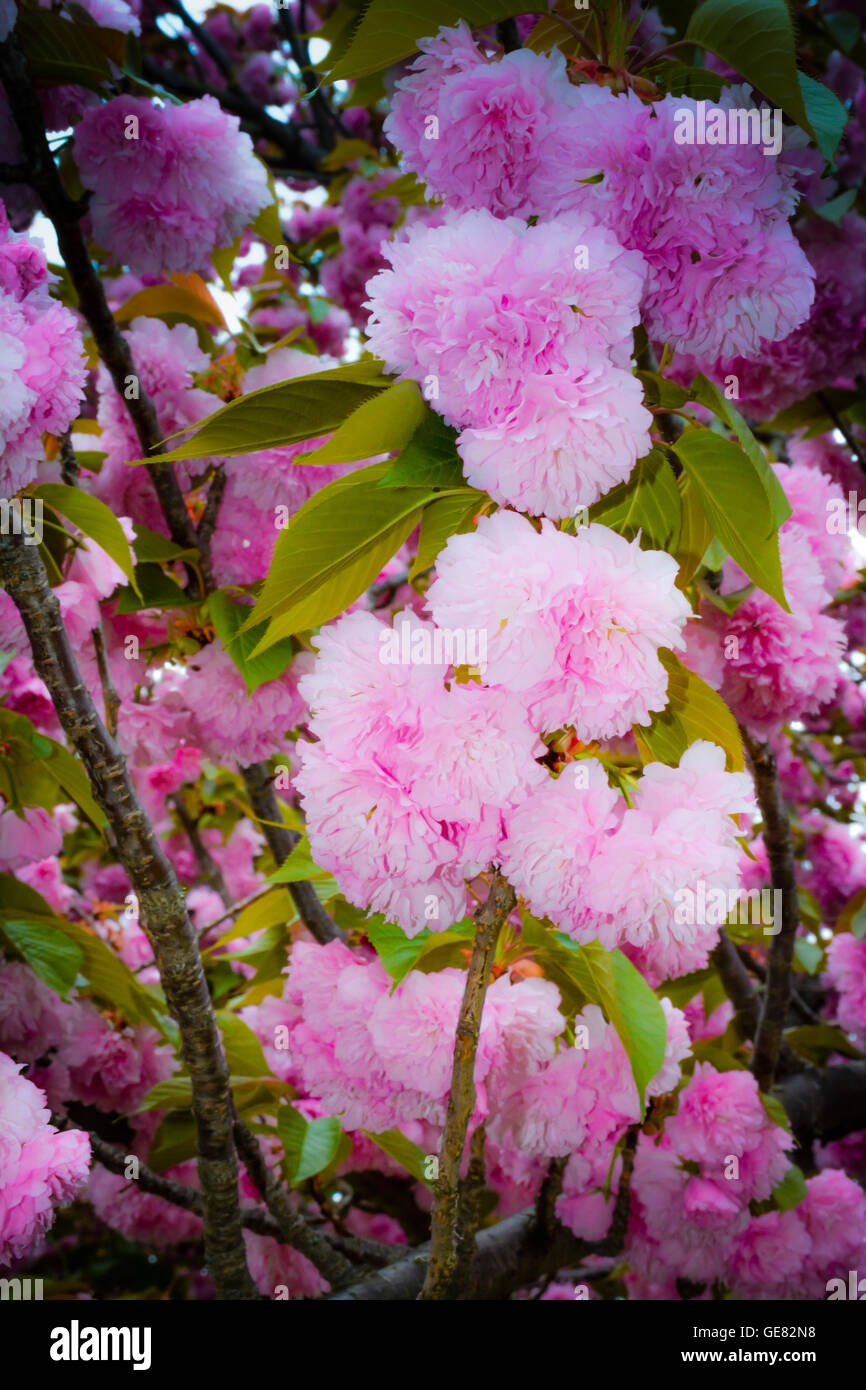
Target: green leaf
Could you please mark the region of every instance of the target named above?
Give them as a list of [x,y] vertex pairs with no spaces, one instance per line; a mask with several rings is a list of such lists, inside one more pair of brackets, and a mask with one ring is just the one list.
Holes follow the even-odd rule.
[[54,778],[62,789],[75,803],[101,833],[106,819],[104,814],[92,795],[90,783],[82,763],[65,748],[54,740],[50,740],[51,746],[50,754],[44,758],[42,765],[47,773]]
[[776,523],[771,502],[765,484],[752,461],[738,444],[705,428],[685,431],[673,447],[695,488],[707,521],[730,555],[754,582],[778,602],[786,611],[790,611],[784,593]]
[[65,999],[82,969],[83,957],[81,950],[61,931],[46,924],[6,919],[3,923],[2,932],[10,945],[16,949],[38,977]]
[[73,23],[57,14],[37,8],[32,10],[22,8],[18,11],[15,33],[16,38],[26,54],[31,76],[43,82],[80,85],[99,92],[112,77],[111,59],[121,66],[127,37],[119,31],[88,24]]
[[838,225],[843,217],[852,207],[856,201],[857,195],[857,189],[849,189],[828,201],[815,209],[816,214],[828,222]]
[[223,946],[234,940],[251,936],[258,932],[267,930],[272,927],[287,925],[293,921],[297,915],[290,893],[285,888],[275,888],[247,906],[240,912],[234,922],[210,949]]
[[807,1195],[807,1188],[804,1175],[798,1166],[792,1164],[788,1169],[784,1177],[773,1188],[771,1194],[777,1208],[782,1211],[790,1210],[800,1204]]
[[666,649],[659,649],[659,657],[669,674],[667,708],[654,716],[650,726],[634,726],[634,733],[644,762],[658,760],[672,766],[678,766],[681,756],[692,743],[703,738],[723,748],[726,754],[726,766],[729,771],[743,771],[744,763],[742,741],[736,721],[722,698],[698,676],[686,668],[674,654]]
[[828,1057],[833,1053],[857,1060],[862,1060],[864,1053],[856,1047],[842,1030],[829,1024],[801,1025],[785,1030],[784,1039],[795,1052],[813,1064],[821,1066],[826,1065]]
[[255,656],[281,639],[323,624],[343,611],[369,587],[416,526],[430,493],[420,488],[378,489],[370,485],[370,473],[378,481],[380,464],[352,475],[355,485],[328,485],[305,504],[278,538],[267,577],[247,628],[267,617],[274,619],[251,655]]
[[82,959],[79,971],[94,992],[113,1007],[120,1010],[130,1023],[147,1021],[168,1036],[171,1032],[171,1024],[159,1011],[166,1009],[161,995],[156,989],[143,985],[107,944],[79,924],[57,916],[39,893],[10,875],[0,873],[0,925],[4,926],[7,921],[25,922],[39,928],[46,926],[64,935],[79,951]]
[[[159,456],[164,462],[213,456],[232,456],[315,439],[336,429],[358,406],[389,387],[390,381],[381,375],[381,364],[364,360],[267,386],[238,397],[204,420],[185,443]],[[147,458],[132,461],[146,464]]]
[[400,927],[383,919],[380,914],[371,917],[364,925],[365,932],[385,969],[396,986],[414,969],[425,942],[432,934],[426,929],[414,937],[409,938]]
[[425,1176],[425,1161],[427,1157],[422,1149],[397,1129],[376,1133],[363,1131],[372,1142],[403,1166],[411,1176],[432,1190],[434,1182]]
[[390,386],[359,405],[324,445],[310,452],[298,455],[296,462],[300,464],[332,465],[361,460],[402,449],[412,437],[428,410],[416,384],[406,380]]
[[225,590],[217,590],[208,597],[208,612],[227,652],[243,679],[249,697],[262,685],[279,678],[290,664],[296,652],[292,640],[286,639],[271,646],[259,656],[253,657],[253,653],[266,630],[266,621],[246,630],[241,629],[251,610],[250,605],[235,603]]
[[441,416],[429,410],[416,429],[412,437],[380,483],[380,487],[404,486],[432,488],[466,488],[462,465],[456,446],[457,431],[445,423]]
[[227,1010],[219,1010],[216,1015],[221,1029],[226,1059],[230,1071],[234,1076],[265,1077],[270,1074],[271,1069],[265,1058],[259,1039],[248,1025],[235,1014]]
[[445,0],[426,0],[423,5],[413,4],[411,0],[372,0],[365,10],[347,45],[337,60],[326,59],[329,81],[361,77],[391,66],[415,51],[419,39],[436,33],[443,26],[453,26],[464,18],[471,29],[481,29],[517,14],[545,12],[547,6],[536,0],[521,7],[512,0],[459,0],[458,4]]
[[303,881],[324,881],[332,879],[332,875],[315,864],[311,856],[311,851],[308,838],[305,834],[284,861],[269,877],[269,881],[276,884]]
[[666,981],[659,985],[656,992],[661,996],[667,997],[674,1006],[683,1010],[689,1002],[704,990],[705,986],[712,980],[718,978],[717,973],[710,967],[703,969]]
[[197,600],[189,596],[173,578],[156,563],[144,563],[135,566],[136,586],[135,590],[129,587],[119,590],[116,608],[118,616],[153,609],[177,609],[194,606]]
[[677,481],[681,500],[682,518],[679,542],[675,552],[680,568],[678,583],[681,587],[688,585],[703,562],[707,549],[712,540],[712,530],[706,518],[697,493],[687,474],[682,473]]
[[821,152],[827,160],[832,160],[846,126],[848,115],[846,108],[832,90],[801,71],[798,76],[803,101],[811,129]]
[[461,493],[456,493],[437,498],[428,504],[422,512],[416,557],[409,572],[410,580],[432,566],[441,550],[452,535],[466,533],[474,529],[475,517],[488,500],[486,494],[466,489]]
[[588,1000],[583,988],[577,984],[574,967],[574,944],[569,941],[564,945],[561,933],[556,932],[551,925],[540,922],[525,910],[521,909],[521,940],[529,950],[533,959],[543,968],[545,975],[559,989],[564,1014],[570,1015],[582,1009]]
[[589,521],[602,523],[631,540],[640,531],[646,544],[654,548],[675,551],[679,540],[682,517],[681,499],[674,474],[667,460],[659,450],[653,450],[637,462],[628,481],[615,487],[589,509]]
[[836,933],[850,931],[860,940],[866,939],[866,889],[860,889],[846,902],[839,915],[836,925]]
[[709,409],[730,429],[736,434],[742,447],[754,466],[770,501],[774,524],[778,528],[791,516],[792,510],[779,479],[770,465],[764,452],[744,418],[731,401],[711,382],[702,374],[697,374],[689,389],[689,397]]
[[136,521],[135,526],[136,535],[133,545],[136,560],[139,564],[150,563],[168,563],[178,560],[193,558],[198,558],[199,551],[194,547],[185,548]]
[[[663,1067],[667,1032],[665,1016],[658,999],[635,966],[618,948],[609,953],[597,941],[574,948],[576,955],[574,970],[575,978],[588,997],[602,1008],[608,1020],[614,1027],[629,1058],[641,1105],[643,1109],[646,1087]],[[558,938],[562,944],[570,944],[570,938],[559,932]]]
[[811,134],[815,134],[811,126],[797,72],[795,35],[786,0],[704,0],[691,17],[685,36],[720,58]]
[[135,588],[134,558],[130,545],[117,518],[104,502],[79,488],[61,483],[43,483],[34,489],[34,496],[41,498],[105,551],[118,566],[129,581]]
[[284,1149],[288,1182],[294,1187],[321,1172],[329,1166],[341,1143],[342,1131],[339,1119],[333,1116],[321,1117],[308,1122],[299,1110],[291,1106],[281,1106],[277,1113],[277,1129]]
[[804,938],[797,938],[794,945],[795,959],[805,972],[811,975],[816,974],[824,958],[824,950],[819,943],[810,941]]

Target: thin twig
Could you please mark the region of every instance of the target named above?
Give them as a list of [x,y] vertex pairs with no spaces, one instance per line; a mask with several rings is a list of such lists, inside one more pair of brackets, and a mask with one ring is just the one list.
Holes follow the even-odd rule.
[[[251,806],[257,821],[261,826],[277,865],[282,865],[302,837],[284,825],[270,772],[266,763],[256,763],[241,769]],[[301,920],[317,941],[324,945],[331,940],[345,938],[321,903],[311,883],[304,880],[287,884]]]
[[103,697],[106,729],[112,738],[116,736],[120,698],[114,685],[108,662],[101,620],[100,624],[92,629],[91,633]]

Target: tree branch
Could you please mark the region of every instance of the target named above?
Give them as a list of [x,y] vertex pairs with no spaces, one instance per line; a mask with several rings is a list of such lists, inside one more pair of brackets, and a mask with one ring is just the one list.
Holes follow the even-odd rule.
[[771,940],[767,955],[767,980],[751,1065],[751,1069],[762,1091],[768,1091],[773,1085],[782,1047],[782,1035],[790,1000],[794,947],[799,918],[799,909],[794,862],[794,851],[787,812],[780,787],[775,756],[770,746],[755,740],[743,729],[743,738],[752,765],[757,798],[763,821],[763,836],[769,859],[773,889],[782,893],[782,928]]
[[168,1007],[180,1030],[182,1056],[190,1075],[197,1133],[199,1173],[204,1201],[205,1246],[208,1265],[220,1298],[255,1297],[242,1240],[237,1186],[238,1168],[233,1142],[228,1069],[194,931],[173,868],[141,805],[117,745],[100,720],[90,694],[81,678],[55,596],[49,586],[39,551],[24,544],[21,536],[0,536],[0,578],[21,615],[31,646],[35,669],[47,687],[67,738],[82,760],[96,800],[105,813],[116,838],[118,856],[139,898],[143,924],[152,943]]
[[[60,252],[78,296],[78,307],[93,335],[99,354],[109,371],[116,390],[127,406],[144,458],[162,451],[161,435],[155,409],[136,371],[129,346],[110,312],[101,281],[91,261],[80,225],[78,206],[68,197],[47,141],[40,103],[28,72],[26,61],[13,35],[0,45],[0,75],[20,136],[22,149],[28,164],[28,183],[34,188],[56,230]],[[174,541],[185,549],[197,547],[197,536],[172,467],[157,459],[146,465]],[[187,567],[191,594],[196,595],[199,583],[194,569]],[[138,383],[138,398],[128,399],[125,392],[131,377]]]
[[232,908],[232,899],[220,869],[202,840],[197,824],[188,814],[181,792],[170,795],[169,800],[183,828],[195,856],[202,879],[211,888],[218,893],[227,910]]
[[516,903],[515,891],[495,869],[488,897],[476,914],[476,934],[457,1026],[449,1097],[439,1156],[439,1173],[435,1188],[431,1230],[431,1256],[424,1287],[419,1297],[427,1301],[460,1298],[465,1262],[460,1257],[460,1173],[469,1122],[475,1102],[474,1069],[484,1002],[500,930]]
[[[271,775],[266,763],[260,762],[241,769],[250,803],[277,864],[281,866],[300,840],[300,835],[284,826]],[[287,884],[293,901],[304,924],[320,945],[335,939],[345,939],[344,935],[329,916],[309,882],[300,881]]]
[[271,1174],[257,1140],[235,1112],[234,1123],[234,1137],[237,1150],[251,1179],[267,1207],[284,1243],[293,1246],[312,1263],[334,1289],[347,1284],[353,1274],[352,1266],[341,1253],[329,1245],[322,1235],[310,1227],[299,1213],[292,1208],[286,1192]]

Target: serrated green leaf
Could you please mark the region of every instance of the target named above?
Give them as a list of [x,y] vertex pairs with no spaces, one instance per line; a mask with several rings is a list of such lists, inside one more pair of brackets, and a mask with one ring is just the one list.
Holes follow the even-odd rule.
[[753,462],[738,444],[707,429],[686,430],[673,447],[694,486],[708,522],[730,555],[755,583],[789,611],[784,592],[776,523],[767,489]]
[[336,1154],[342,1139],[342,1131],[339,1119],[333,1116],[322,1117],[307,1121],[300,1111],[291,1106],[281,1106],[277,1113],[277,1128],[284,1149],[287,1178],[291,1186],[296,1186],[327,1168]]
[[33,495],[41,499],[70,522],[87,537],[93,540],[115,563],[135,589],[134,557],[128,540],[117,518],[104,502],[78,487],[60,483],[43,483],[33,489]]
[[467,487],[463,475],[462,463],[456,448],[457,431],[432,410],[428,410],[399,456],[392,464],[378,486],[383,488],[399,486],[458,489]]
[[387,1154],[401,1164],[411,1176],[432,1190],[434,1181],[425,1176],[425,1161],[427,1157],[422,1149],[398,1130],[392,1130],[376,1133],[365,1130],[367,1137]]
[[681,756],[692,743],[703,738],[723,748],[726,754],[726,765],[729,771],[741,771],[745,767],[742,741],[736,721],[722,698],[698,676],[692,672],[668,649],[659,649],[659,657],[669,674],[667,705],[663,711],[655,715],[650,726],[634,726],[634,733],[644,761],[660,760],[670,766],[678,766]]
[[252,655],[265,633],[266,622],[241,630],[251,611],[250,605],[235,603],[225,590],[216,590],[208,597],[208,612],[227,653],[244,680],[248,696],[252,695],[259,687],[282,676],[295,656],[294,644],[288,639],[272,644],[257,657]]
[[248,1024],[229,1010],[218,1010],[216,1016],[222,1033],[226,1061],[233,1076],[258,1078],[268,1076],[271,1070],[266,1060],[259,1040]]
[[270,625],[251,655],[256,656],[277,641],[317,626],[340,614],[366,590],[414,529],[431,494],[420,488],[376,489],[366,469],[358,472],[354,486],[327,487],[313,497],[292,519],[290,526],[279,535],[265,584],[245,629],[270,617]]
[[778,1210],[785,1211],[793,1209],[801,1203],[807,1195],[807,1188],[804,1175],[798,1166],[792,1164],[788,1169],[783,1178],[772,1189],[772,1198]]
[[15,948],[38,977],[65,999],[70,988],[74,985],[83,965],[82,951],[61,931],[47,924],[5,919],[0,930],[10,945]]
[[804,73],[799,72],[798,76],[802,98],[810,126],[819,149],[827,160],[832,160],[846,126],[848,115],[847,109],[831,89]]
[[412,437],[428,411],[417,385],[412,381],[404,381],[387,387],[359,405],[326,442],[315,450],[297,456],[297,464],[333,465],[365,459],[402,449]]
[[[389,387],[391,381],[381,375],[381,364],[363,360],[263,387],[238,397],[201,422],[190,439],[173,450],[160,455],[161,461],[175,461],[213,456],[231,456],[313,440],[333,431],[361,404]],[[147,463],[149,459],[137,459],[130,462]]]
[[673,471],[662,453],[655,449],[637,462],[628,480],[614,488],[589,509],[589,522],[600,522],[631,540],[640,531],[647,544],[653,548],[674,551],[679,543],[682,515],[681,497]]
[[508,0],[459,0],[458,4],[445,0],[426,0],[423,5],[412,4],[412,0],[372,0],[336,61],[329,55],[323,64],[331,81],[347,78],[358,78],[391,66],[415,51],[419,39],[436,33],[443,26],[452,27],[464,18],[471,29],[481,29],[519,13],[542,13],[548,7],[536,0],[521,7]]
[[811,134],[815,134],[810,125],[797,70],[795,34],[786,0],[705,0],[691,15],[685,37],[713,53],[759,90]]

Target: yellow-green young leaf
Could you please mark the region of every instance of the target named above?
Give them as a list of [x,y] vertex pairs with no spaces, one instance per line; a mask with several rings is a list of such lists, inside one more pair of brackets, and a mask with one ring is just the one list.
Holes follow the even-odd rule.
[[301,839],[283,862],[269,877],[270,882],[277,884],[305,881],[326,881],[332,879],[332,875],[315,864],[311,856],[311,849],[307,836],[303,835]]
[[0,937],[5,936],[7,943],[17,951],[38,977],[65,999],[80,973],[83,962],[82,952],[63,932],[48,924],[6,919],[0,928]]
[[171,284],[150,286],[133,294],[115,313],[116,320],[121,323],[128,322],[139,316],[156,317],[175,314],[188,318],[207,325],[227,329],[222,312],[201,277],[195,274],[174,274]]
[[861,889],[850,898],[843,907],[836,924],[836,932],[850,931],[860,940],[866,939],[866,889]]
[[791,1164],[782,1180],[773,1187],[771,1194],[777,1208],[782,1211],[793,1209],[807,1196],[807,1187],[804,1175],[799,1167]]
[[46,756],[43,766],[63,790],[78,806],[101,833],[105,822],[104,814],[91,793],[89,780],[80,761],[60,744],[52,741],[51,753]]
[[67,519],[85,535],[94,541],[118,566],[135,589],[136,585],[134,570],[135,558],[130,545],[116,516],[102,501],[79,488],[61,483],[44,483],[34,489],[34,494]]
[[251,225],[252,230],[263,240],[272,246],[283,245],[283,236],[280,220],[279,205],[272,171],[265,165],[270,194],[270,198]]
[[429,1160],[437,1155],[428,1155],[415,1143],[409,1139],[398,1130],[392,1130],[376,1133],[364,1130],[367,1137],[387,1154],[401,1164],[411,1176],[432,1190],[434,1183],[433,1177],[434,1167]]
[[281,1106],[277,1113],[277,1129],[284,1148],[287,1178],[291,1186],[296,1186],[327,1168],[338,1150],[343,1135],[339,1119],[333,1116],[322,1117],[309,1121],[293,1106]]
[[232,926],[214,943],[214,947],[223,946],[234,940],[250,936],[257,932],[291,923],[297,915],[291,896],[287,889],[277,887],[251,903],[240,912]]
[[694,486],[707,520],[726,550],[755,583],[789,611],[784,592],[776,522],[768,492],[752,461],[739,445],[707,429],[686,430],[678,440],[674,449]]
[[[637,969],[619,949],[608,952],[596,941],[575,948],[574,976],[588,998],[599,1005],[616,1031],[629,1058],[642,1109],[646,1088],[663,1065],[667,1032],[664,1012],[658,999]],[[565,946],[574,945],[563,933],[557,933],[558,938]]]
[[812,135],[816,134],[809,120],[798,78],[794,29],[786,0],[706,0],[693,12],[685,37],[719,57]]
[[441,946],[452,946],[461,941],[464,945],[470,944],[474,936],[474,924],[468,919],[446,932],[434,932],[426,928],[411,938],[407,937],[400,927],[384,920],[380,913],[364,920],[364,931],[396,987],[413,969],[417,968],[424,957]]
[[411,438],[428,409],[416,384],[411,381],[404,381],[390,386],[361,404],[324,444],[312,451],[298,456],[296,462],[300,464],[333,465],[360,460],[401,449]]
[[415,51],[419,39],[436,33],[443,26],[453,27],[463,18],[472,29],[481,29],[517,14],[546,12],[547,4],[537,0],[521,6],[510,0],[426,0],[421,5],[414,0],[372,0],[337,61],[327,68],[330,80],[361,77],[391,66]]
[[651,548],[675,551],[679,541],[682,518],[681,498],[673,471],[662,453],[655,449],[637,462],[628,480],[614,488],[589,509],[589,521],[602,523],[629,539],[641,532],[642,543]]
[[691,744],[704,738],[724,749],[728,771],[741,771],[745,767],[742,741],[736,721],[722,698],[696,674],[687,669],[675,655],[666,649],[659,649],[659,657],[669,674],[667,708],[654,716],[650,726],[634,726],[633,730],[644,762],[657,760],[676,767],[682,755]]
[[543,923],[521,908],[521,939],[536,962],[543,968],[545,974],[559,989],[564,1013],[568,1016],[582,1009],[588,1001],[586,993],[576,980],[574,969],[574,942],[564,944],[561,933],[556,932],[550,923]]
[[265,1058],[261,1044],[251,1028],[235,1014],[227,1010],[219,1010],[216,1015],[221,1029],[226,1059],[229,1069],[233,1076],[260,1077],[269,1076],[271,1069]]
[[272,624],[251,655],[256,656],[274,642],[327,621],[343,611],[371,584],[417,524],[430,493],[420,488],[378,489],[369,485],[368,470],[360,470],[357,485],[323,489],[293,517],[290,526],[279,535],[263,590],[244,628],[252,627],[268,616],[282,620]]
[[417,553],[408,577],[412,579],[434,564],[439,553],[451,535],[465,533],[474,529],[476,515],[489,500],[486,494],[467,489],[462,493],[455,493],[435,499],[424,508],[421,518]]
[[224,248],[216,248],[211,254],[211,262],[224,287],[229,293],[233,293],[233,287],[231,281],[231,272],[235,261],[239,253],[243,238],[240,235],[232,245]]
[[700,502],[697,491],[686,473],[682,473],[677,481],[681,500],[681,527],[679,541],[675,554],[680,567],[677,582],[681,588],[686,588],[700,567],[713,536],[712,530],[707,520]]
[[[381,376],[381,364],[364,360],[264,387],[234,399],[202,422],[188,441],[159,457],[166,462],[207,457],[212,455],[231,456],[315,439],[336,429],[359,405],[390,385],[390,380]],[[130,462],[147,463],[147,458]]]

